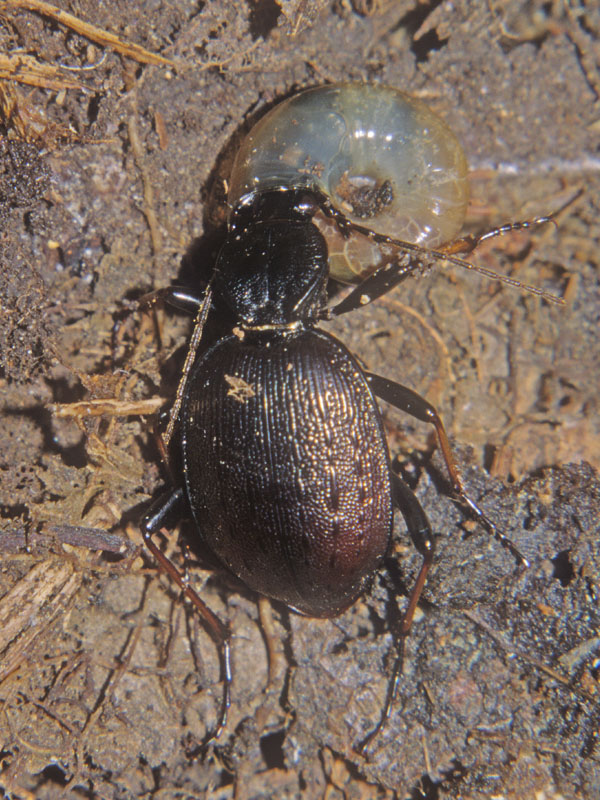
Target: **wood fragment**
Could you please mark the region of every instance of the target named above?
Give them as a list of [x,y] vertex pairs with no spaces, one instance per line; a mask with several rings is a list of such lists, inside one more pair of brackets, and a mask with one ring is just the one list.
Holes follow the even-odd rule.
[[76,525],[64,524],[48,526],[48,532],[55,535],[61,543],[93,550],[122,554],[134,552],[135,548],[130,541],[120,536],[102,529]]
[[137,103],[134,97],[134,108],[128,120],[127,128],[130,142],[135,161],[141,176],[143,188],[143,211],[150,233],[154,256],[162,251],[162,238],[159,224],[155,209],[154,196],[154,183],[145,166],[145,153],[140,139],[137,121],[138,112]]
[[65,404],[51,404],[50,409],[56,416],[62,418],[108,416],[126,416],[155,414],[167,401],[159,396],[136,401],[127,401],[116,399],[101,399],[81,401]]
[[34,641],[70,603],[81,585],[82,574],[74,572],[72,564],[65,561],[46,561],[38,563],[3,596],[0,602],[0,652],[2,656],[0,668],[0,682],[17,668],[26,656],[26,651]]
[[35,57],[21,53],[9,55],[0,53],[0,79],[11,80],[27,85],[59,91],[66,89],[76,89],[85,90],[86,88],[84,84],[69,76],[64,75],[58,67],[38,61]]
[[151,52],[136,44],[124,41],[116,35],[84,21],[69,13],[53,6],[43,0],[5,0],[0,4],[0,8],[22,8],[48,17],[96,43],[110,48],[123,55],[131,58],[141,63],[169,66],[175,66],[175,62],[162,56]]
[[7,130],[14,131],[19,139],[40,144],[45,149],[51,150],[60,143],[74,142],[79,139],[77,132],[70,126],[57,123],[53,120],[49,120],[45,112],[32,97],[33,91],[26,94],[17,86],[18,77],[13,80],[0,81],[0,121]]

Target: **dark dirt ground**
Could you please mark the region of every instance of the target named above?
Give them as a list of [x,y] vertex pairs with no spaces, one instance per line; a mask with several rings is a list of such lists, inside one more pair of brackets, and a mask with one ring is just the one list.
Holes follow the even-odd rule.
[[[106,50],[44,16],[0,3],[0,53],[20,52],[78,68],[61,74],[87,88],[48,90],[4,81],[3,91],[15,105],[0,141],[0,382],[1,392],[0,755],[2,796],[14,798],[407,798],[594,798],[599,796],[600,552],[598,281],[600,84],[600,11],[594,2],[310,2],[59,2],[76,16],[177,62],[175,66],[148,66]],[[86,399],[130,402],[173,395],[190,321],[172,313],[140,314],[123,302],[153,288],[188,280],[212,262],[223,233],[225,183],[236,144],[262,110],[303,86],[343,80],[374,80],[420,95],[447,120],[464,144],[473,173],[469,230],[552,212],[582,188],[586,191],[550,226],[498,239],[477,251],[477,262],[566,296],[564,309],[471,274],[441,269],[329,327],[374,370],[411,386],[437,405],[453,438],[469,491],[530,559],[533,567],[522,574],[511,557],[452,505],[437,454],[430,459],[431,432],[398,414],[384,411],[391,449],[418,492],[438,536],[438,553],[408,645],[405,669],[392,718],[363,758],[352,749],[378,719],[386,688],[392,602],[390,574],[409,587],[419,563],[399,521],[394,555],[368,595],[337,620],[315,621],[273,608],[271,682],[267,687],[268,612],[225,575],[194,568],[191,575],[206,601],[233,629],[234,697],[228,725],[219,742],[195,759],[189,754],[214,721],[220,693],[216,653],[211,641],[140,546],[137,520],[165,480],[148,419],[135,416],[60,418],[52,406]],[[178,560],[175,534],[165,547]]]

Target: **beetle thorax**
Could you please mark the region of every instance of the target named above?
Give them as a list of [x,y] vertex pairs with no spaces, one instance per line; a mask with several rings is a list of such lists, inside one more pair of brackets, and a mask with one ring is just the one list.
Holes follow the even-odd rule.
[[296,192],[272,192],[266,205],[260,197],[261,204],[259,210],[254,203],[251,214],[244,208],[237,209],[232,221],[230,234],[219,255],[216,272],[217,290],[226,300],[242,325],[248,327],[285,326],[300,322],[312,324],[316,322],[325,304],[328,269],[327,247],[323,236],[312,221],[312,213],[298,206]]

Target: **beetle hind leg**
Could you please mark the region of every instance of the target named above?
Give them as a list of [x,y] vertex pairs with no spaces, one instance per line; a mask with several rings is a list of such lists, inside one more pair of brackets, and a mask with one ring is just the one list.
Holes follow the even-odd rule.
[[523,567],[529,567],[529,562],[513,543],[466,493],[460,473],[454,459],[448,438],[442,420],[434,407],[417,393],[407,387],[372,373],[365,373],[369,384],[374,394],[386,402],[420,420],[433,425],[435,429],[443,458],[447,469],[455,499],[470,511],[483,527],[499,541]]
[[434,541],[428,519],[419,501],[413,492],[398,476],[391,472],[393,501],[395,507],[399,509],[404,518],[409,534],[416,548],[424,559],[408,599],[408,604],[399,624],[394,632],[396,653],[388,685],[385,701],[379,722],[355,748],[358,753],[363,754],[373,740],[383,728],[391,713],[403,665],[406,638],[410,632],[416,610],[434,555]]
[[232,676],[230,648],[230,633],[228,628],[209,608],[190,585],[187,570],[183,574],[164,554],[153,541],[153,537],[159,530],[165,530],[166,521],[183,502],[183,489],[165,491],[150,508],[141,522],[141,528],[145,544],[157,561],[162,570],[173,579],[187,599],[191,602],[198,613],[202,623],[212,639],[219,653],[220,677],[223,687],[221,704],[215,728],[209,731],[193,752],[198,754],[213,740],[220,736],[226,724],[230,700]]

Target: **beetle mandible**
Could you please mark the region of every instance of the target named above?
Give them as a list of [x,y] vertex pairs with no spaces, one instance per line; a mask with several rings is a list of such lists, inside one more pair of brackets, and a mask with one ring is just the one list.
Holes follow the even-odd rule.
[[[465,492],[441,419],[432,405],[409,388],[364,370],[340,341],[316,327],[319,321],[358,309],[437,260],[447,260],[556,301],[553,296],[462,260],[457,254],[471,251],[483,239],[551,220],[551,216],[507,225],[477,237],[458,238],[468,198],[466,157],[453,133],[425,104],[391,88],[358,84],[339,84],[304,90],[275,107],[254,127],[239,150],[230,179],[228,232],[209,283],[201,297],[173,286],[159,293],[166,299],[197,314],[197,322],[166,433],[168,441],[177,428],[183,455],[184,485],[171,488],[152,505],[141,525],[148,549],[196,607],[219,650],[223,694],[217,724],[202,744],[220,735],[226,722],[232,678],[228,629],[198,596],[185,577],[151,539],[174,509],[187,500],[200,536],[220,562],[252,589],[309,616],[332,617],[348,609],[365,590],[389,548],[394,509],[398,509],[423,560],[397,635],[396,657],[381,719],[361,745],[365,748],[389,715],[402,662],[403,648],[434,552],[434,538],[425,512],[411,489],[392,470],[376,397],[434,426],[456,499],[524,565],[524,557]],[[198,344],[215,295],[226,302],[237,319],[235,330],[198,356]],[[359,284],[332,308],[327,305],[326,287],[329,276]]]

